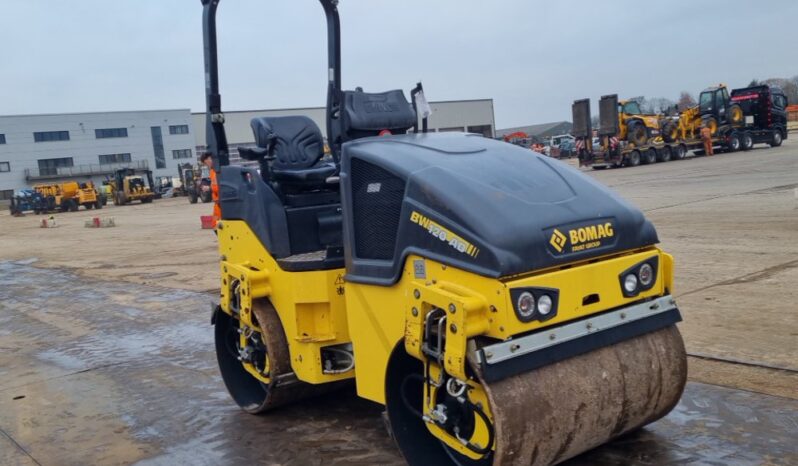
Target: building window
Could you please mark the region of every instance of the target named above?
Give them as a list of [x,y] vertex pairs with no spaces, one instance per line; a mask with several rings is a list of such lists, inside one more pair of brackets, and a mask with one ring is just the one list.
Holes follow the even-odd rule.
[[95,135],[97,139],[106,138],[113,138],[128,137],[127,128],[108,128],[104,129],[95,129]]
[[0,144],[6,144],[5,134],[0,134]]
[[10,172],[10,163],[8,162],[0,162],[0,172]]
[[0,190],[0,200],[9,200],[13,198],[14,192],[13,190]]
[[169,127],[169,131],[170,135],[189,134],[189,129],[188,125],[170,125]]
[[447,128],[439,128],[438,131],[441,132],[463,132],[463,127],[451,127]]
[[69,133],[68,131],[49,131],[45,132],[34,132],[34,141],[37,142],[66,141],[70,140]]
[[183,159],[192,158],[192,153],[191,149],[183,149],[179,150],[174,150],[172,151],[173,159]]
[[153,147],[155,159],[156,169],[161,169],[166,168],[165,156],[163,142],[161,127],[159,126],[151,127],[151,131]]
[[64,158],[44,159],[38,160],[39,171],[41,176],[58,175],[58,168],[69,167],[73,167],[73,158],[69,157]]
[[99,164],[108,164],[131,163],[131,153],[120,153],[118,154],[107,154],[99,155]]

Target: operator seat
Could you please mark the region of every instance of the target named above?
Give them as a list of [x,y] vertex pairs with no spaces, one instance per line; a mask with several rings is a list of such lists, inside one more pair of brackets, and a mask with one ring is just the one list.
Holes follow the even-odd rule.
[[341,143],[365,137],[378,136],[382,130],[387,130],[394,134],[404,134],[417,123],[417,114],[408,102],[402,90],[395,90],[379,93],[365,93],[360,87],[353,91],[342,91],[342,109],[339,119],[337,140]]
[[267,182],[275,181],[283,192],[312,191],[328,188],[327,179],[336,172],[336,164],[329,162],[321,162],[324,152],[324,144],[319,127],[307,116],[284,116],[280,117],[259,117],[251,119],[251,126],[253,130],[257,148],[239,148],[239,153],[243,159],[260,161],[261,167],[261,174]]

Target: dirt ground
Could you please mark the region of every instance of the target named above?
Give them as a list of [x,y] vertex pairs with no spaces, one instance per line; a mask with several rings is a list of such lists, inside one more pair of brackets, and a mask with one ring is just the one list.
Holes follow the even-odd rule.
[[[200,229],[200,215],[210,214],[210,206],[180,198],[159,200],[154,203],[55,215],[57,228],[39,228],[41,216],[10,217],[7,211],[0,214],[0,464],[192,464],[228,464],[258,461],[273,464],[402,464],[379,419],[380,408],[349,393],[330,395],[269,416],[267,421],[240,413],[226,394],[215,365],[208,312],[218,290],[216,239],[212,231]],[[657,228],[663,248],[676,257],[676,298],[685,320],[680,325],[690,357],[688,389],[675,412],[645,430],[579,457],[568,464],[795,464],[798,455],[793,443],[798,431],[798,205],[798,140],[788,140],[780,147],[626,169],[585,171],[642,209]],[[84,229],[84,222],[94,216],[115,218],[116,228]],[[268,449],[256,446],[268,438]],[[238,449],[242,441],[252,448]]]

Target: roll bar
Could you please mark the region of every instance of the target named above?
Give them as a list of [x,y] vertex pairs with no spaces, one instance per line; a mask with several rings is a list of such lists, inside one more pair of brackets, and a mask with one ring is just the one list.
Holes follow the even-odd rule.
[[211,153],[214,161],[214,169],[218,172],[221,166],[229,165],[229,158],[228,145],[224,125],[224,115],[221,109],[221,98],[219,90],[216,25],[216,11],[220,0],[201,0],[203,7],[203,34],[206,102],[206,141],[207,151]]
[[[221,108],[221,96],[219,90],[216,23],[216,11],[220,0],[201,0],[203,7],[203,31],[206,107],[206,141],[207,151],[213,155],[214,167],[217,172],[221,166],[229,165],[229,150],[224,125],[225,118]],[[339,143],[335,143],[338,134],[332,121],[340,117],[341,95],[341,71],[340,20],[337,8],[338,0],[319,0],[325,12],[327,25],[328,51],[328,84],[326,116],[326,126],[327,136],[336,164],[339,160]]]
[[328,85],[326,111],[326,130],[328,142],[334,159],[337,165],[340,155],[340,145],[338,132],[332,121],[340,118],[341,102],[341,41],[340,20],[337,8],[338,0],[319,0],[326,14],[328,46]]

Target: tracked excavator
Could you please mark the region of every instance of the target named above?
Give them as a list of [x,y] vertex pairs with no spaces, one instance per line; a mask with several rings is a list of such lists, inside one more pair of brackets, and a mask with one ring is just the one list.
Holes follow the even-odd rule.
[[217,358],[224,383],[235,402],[246,412],[259,414],[344,385],[354,385],[359,396],[385,405],[390,432],[410,465],[538,465],[558,463],[665,416],[679,400],[686,380],[686,353],[676,324],[682,317],[672,296],[674,260],[659,248],[654,226],[636,209],[603,186],[566,165],[512,145],[470,134],[419,132],[419,116],[400,90],[377,93],[342,90],[338,0],[321,0],[328,29],[328,68],[326,133],[332,157],[326,158],[321,130],[306,116],[256,117],[251,122],[257,147],[239,149],[242,158],[259,162],[260,170],[230,165],[218,76],[215,18],[219,0],[203,0],[208,145],[219,177],[221,218],[217,226],[220,253],[221,297],[212,314]]

